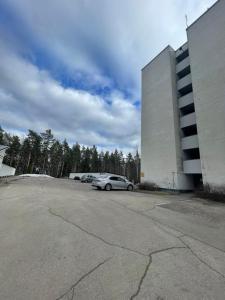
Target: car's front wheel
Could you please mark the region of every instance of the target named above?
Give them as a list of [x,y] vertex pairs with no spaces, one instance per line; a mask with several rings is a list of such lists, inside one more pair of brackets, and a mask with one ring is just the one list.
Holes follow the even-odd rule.
[[111,184],[106,184],[105,189],[106,191],[110,191],[112,188]]
[[132,185],[128,185],[127,190],[129,191],[133,191],[133,186]]

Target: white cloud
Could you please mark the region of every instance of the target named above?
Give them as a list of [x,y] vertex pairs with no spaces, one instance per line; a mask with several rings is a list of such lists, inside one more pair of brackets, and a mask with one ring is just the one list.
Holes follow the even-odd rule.
[[113,78],[123,88],[132,90],[135,95],[139,95],[140,79],[140,69],[155,55],[169,43],[176,48],[186,40],[185,26],[185,14],[188,14],[189,25],[216,0],[167,0],[150,1],[146,0],[78,0],[74,1],[68,0],[41,0],[37,1],[23,0],[8,0],[7,2],[24,23],[30,32],[30,36],[34,36],[36,41],[42,48],[46,49],[64,63],[75,77],[79,70],[92,75],[97,80],[108,82]]
[[1,71],[0,76],[1,89],[0,90],[1,107],[0,116],[1,122],[9,128],[20,128],[33,129],[38,131],[43,130],[51,127],[58,137],[65,137],[71,142],[78,142],[88,145],[99,144],[105,147],[109,146],[114,147],[126,147],[132,149],[139,135],[139,118],[135,106],[124,99],[120,93],[115,93],[110,96],[110,104],[104,101],[102,97],[83,91],[63,87],[45,71],[41,71],[35,66],[27,62],[23,59],[13,54],[7,49],[1,48],[0,53],[1,57],[0,66]]

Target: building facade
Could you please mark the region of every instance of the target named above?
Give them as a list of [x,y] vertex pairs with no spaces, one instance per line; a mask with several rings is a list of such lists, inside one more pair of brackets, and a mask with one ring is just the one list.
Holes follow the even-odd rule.
[[203,184],[217,189],[225,187],[225,16],[225,0],[219,0],[187,29],[187,42],[175,51],[172,47],[168,46],[148,64],[142,70],[142,150],[141,179],[143,183],[155,184],[161,188],[177,190],[191,190]]

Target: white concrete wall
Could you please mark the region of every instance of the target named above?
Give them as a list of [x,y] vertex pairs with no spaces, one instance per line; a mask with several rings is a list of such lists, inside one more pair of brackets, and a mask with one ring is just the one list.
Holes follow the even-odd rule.
[[186,75],[186,76],[182,78],[177,81],[177,89],[180,90],[186,86],[191,84],[192,81],[191,74],[190,74]]
[[157,184],[160,188],[173,189],[188,189],[192,187],[190,183],[182,172],[181,148],[180,143],[178,109],[176,91],[175,52],[172,48],[168,46],[151,62],[142,70],[142,104],[141,155],[142,160],[141,167],[141,182],[149,182]]
[[183,137],[181,140],[181,145],[183,150],[197,148],[199,148],[198,137],[198,135],[193,135],[191,136]]
[[80,177],[80,178],[84,175],[91,175],[95,176],[106,175],[104,174],[108,175],[106,174],[112,175],[114,174],[108,173],[94,173],[88,172],[86,173],[70,173],[69,177],[70,179],[74,179],[75,176]]
[[191,113],[187,115],[180,117],[180,127],[182,128],[196,124],[196,116],[194,111],[193,113]]
[[[5,155],[5,149],[1,149],[0,147],[0,166],[1,166],[3,159]],[[0,145],[1,147],[3,146],[1,145]]]
[[193,90],[199,141],[203,182],[213,185],[225,185],[225,0],[219,1],[193,24],[187,29],[191,66]]
[[187,57],[176,65],[176,73],[178,73],[190,65],[190,61],[189,56]]
[[15,173],[16,169],[12,167],[6,165],[2,163],[3,159],[5,155],[5,152],[7,147],[3,145],[0,145],[0,177],[8,176],[12,176],[16,174]]
[[179,108],[181,108],[188,105],[193,103],[194,102],[193,97],[193,93],[190,93],[184,96],[180,97],[178,102]]
[[200,159],[196,159],[192,160],[187,160],[183,161],[183,166],[185,174],[201,174],[201,163]]
[[0,177],[9,176],[14,176],[15,174],[16,169],[12,167],[10,167],[4,164],[1,164],[0,167]]

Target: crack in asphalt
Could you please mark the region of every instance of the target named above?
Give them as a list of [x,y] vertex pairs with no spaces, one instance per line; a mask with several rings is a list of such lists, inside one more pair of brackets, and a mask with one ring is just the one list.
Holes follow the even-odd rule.
[[185,233],[184,233],[181,231],[170,226],[160,222],[154,218],[144,214],[142,215],[152,220],[152,221],[158,224],[156,225],[160,227],[160,225],[164,227],[166,227],[166,226],[171,229],[180,233],[182,235],[178,236],[177,236],[168,231],[165,230],[167,229],[161,228],[163,230],[172,236],[177,238],[184,237],[186,237],[185,236],[202,243],[203,244],[210,247],[220,251],[224,253],[225,253],[225,251],[222,249],[218,247],[212,245],[202,240]]
[[[153,221],[153,223],[163,231],[174,237],[179,239],[179,237],[185,237],[185,236],[193,239],[194,240],[201,242],[201,243],[211,247],[224,253],[225,253],[225,251],[222,249],[218,247],[212,245],[202,240],[192,236],[183,232],[178,229],[174,228],[171,226],[167,224],[165,224],[159,221],[153,217],[145,214],[144,215],[143,211],[138,211],[120,203],[120,202],[110,199],[108,200],[112,202],[113,202],[126,209],[132,212],[142,216]],[[161,226],[170,228],[170,229],[178,232],[182,235],[178,236],[177,236],[168,231],[164,228],[161,227]]]
[[[154,251],[147,255],[146,255],[142,253],[120,245],[109,242],[100,237],[95,234],[88,231],[77,224],[68,220],[61,215],[57,214],[58,213],[53,212],[51,208],[48,208],[49,213],[53,215],[74,226],[80,230],[97,239],[101,241],[110,246],[117,247],[121,249],[136,253],[143,256],[148,257],[148,262],[145,268],[144,272],[139,281],[137,290],[136,291],[130,298],[130,300],[133,300],[140,293],[141,287],[150,267],[150,266],[152,262],[152,255],[167,251],[174,249],[187,249],[187,247],[182,247],[176,246],[162,249]],[[72,296],[71,300],[73,300],[74,296],[74,290],[77,284],[98,267],[95,267],[95,268],[85,275],[81,277],[81,279],[72,286],[68,291],[58,298],[55,300],[59,300],[61,299],[67,294],[71,291],[72,291]],[[99,266],[104,263],[102,263],[97,266]]]
[[[121,202],[116,201],[112,199],[110,199],[108,200],[134,213],[144,217],[151,220],[155,225],[156,226],[166,233],[176,238],[178,238],[178,236],[174,234],[173,234],[164,228],[166,226],[175,231],[179,232],[182,235],[180,236],[184,236],[184,233],[180,231],[162,223],[148,215],[145,214],[144,211],[138,211],[120,203]],[[156,207],[157,206],[153,207],[156,208]],[[154,209],[149,209],[152,210]],[[147,209],[146,211],[148,211]]]
[[156,254],[164,252],[175,249],[187,249],[187,247],[171,247],[163,249],[154,251],[149,254],[149,260],[146,266],[143,274],[140,279],[136,292],[130,297],[130,300],[132,300],[138,296],[141,290],[141,288],[145,278],[146,278],[148,272],[152,263],[152,256]]
[[130,298],[130,300],[132,300],[137,297],[141,290],[142,285],[144,280],[147,275],[147,274],[152,262],[152,257],[153,256],[149,255],[149,260],[145,268],[143,275],[142,275],[138,284],[138,286],[136,291]]
[[194,256],[202,263],[204,264],[213,271],[217,273],[217,274],[221,276],[225,279],[225,275],[214,268],[212,267],[206,262],[196,254],[193,250],[187,243],[183,241],[181,237],[179,237],[179,240],[185,245],[187,249],[189,249]]
[[175,235],[160,226],[165,226],[165,225],[157,220],[156,220],[150,216],[143,213],[144,212],[137,211],[126,206],[114,200],[110,199],[109,200],[119,205],[124,208],[129,210],[137,214],[145,217],[153,221],[156,226],[168,234],[178,239],[192,254],[193,255],[202,263],[207,266],[208,266],[209,269],[215,272],[222,277],[225,278],[225,275],[209,265],[209,264],[199,257],[193,250],[189,245],[182,240],[182,237],[186,237],[185,236],[202,243],[203,244],[207,246],[209,246],[224,253],[225,253],[225,251],[221,250],[221,249],[211,245],[205,242],[191,236],[182,232],[179,230],[175,229],[170,226],[167,225],[169,228],[178,232],[182,235],[178,236]]
[[[160,226],[166,226],[150,216],[146,215],[141,211],[137,211],[122,204],[114,200],[110,199],[109,200],[132,212],[145,217],[153,221],[154,224],[163,231],[172,236],[178,239],[184,246],[176,246],[163,249],[154,251],[147,255],[141,252],[116,244],[109,242],[95,234],[86,230],[79,225],[66,219],[62,216],[54,212],[49,207],[49,213],[76,227],[82,231],[95,238],[110,246],[116,247],[125,250],[147,257],[148,257],[148,262],[144,270],[144,272],[139,281],[138,286],[136,292],[129,298],[132,300],[136,298],[139,294],[141,290],[142,285],[147,275],[149,270],[152,263],[152,256],[156,254],[168,251],[174,249],[185,249],[189,250],[192,254],[194,256],[202,263],[206,266],[212,271],[215,272],[222,277],[225,278],[225,275],[221,273],[212,267],[206,262],[197,255],[189,245],[181,239],[186,236],[191,238],[195,240],[198,240],[184,233],[179,230],[175,229],[170,226],[167,226],[173,230],[175,230],[181,234],[181,236],[177,236],[173,234]],[[212,247],[223,252],[222,250],[212,246],[200,241],[202,243]],[[70,291],[74,288],[72,287],[69,291]],[[74,296],[70,299],[73,300]],[[55,300],[62,299],[59,298]],[[74,290],[73,293],[74,295]]]
[[61,215],[54,212],[53,212],[51,208],[48,208],[49,213],[52,215],[61,219],[65,222],[70,224],[89,235],[101,241],[109,246],[118,248],[129,251],[130,252],[141,255],[146,257],[147,256],[146,254],[139,251],[134,250],[120,245],[115,243],[110,242],[101,237],[96,234],[89,231],[85,229],[79,225],[71,221],[70,221]]
[[56,299],[56,300],[60,300],[61,299],[71,292],[72,292],[71,300],[73,300],[74,299],[75,291],[76,286],[87,277],[101,266],[113,258],[111,257],[108,258],[101,262],[86,273],[77,280],[66,292],[57,298]]
[[72,290],[72,295],[70,300],[73,300],[74,298],[75,290],[74,286]]

